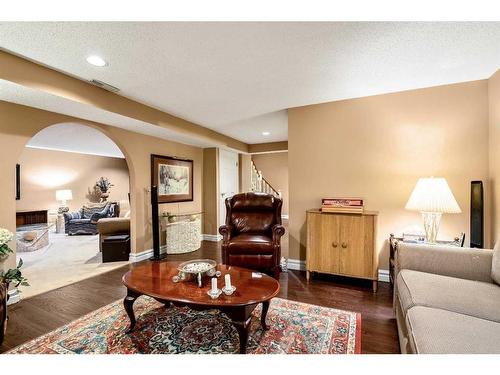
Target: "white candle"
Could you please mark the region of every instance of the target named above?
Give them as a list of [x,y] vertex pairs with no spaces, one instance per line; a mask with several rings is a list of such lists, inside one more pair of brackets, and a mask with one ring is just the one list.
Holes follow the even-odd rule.
[[225,288],[229,290],[230,288],[231,290],[231,283],[230,274],[226,274],[225,277]]
[[211,280],[211,290],[214,292],[216,292],[218,288],[217,287],[217,278],[215,277],[214,276]]

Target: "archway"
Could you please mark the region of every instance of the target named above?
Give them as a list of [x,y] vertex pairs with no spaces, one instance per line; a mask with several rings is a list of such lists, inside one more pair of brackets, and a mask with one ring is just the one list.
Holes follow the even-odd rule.
[[[133,186],[130,162],[120,146],[101,127],[77,122],[63,122],[49,125],[38,131],[26,143],[18,158],[21,174],[20,199],[16,201],[16,258],[24,260],[23,272],[33,286],[24,289],[24,296],[30,296],[41,293],[123,266],[124,262],[103,263],[99,249],[98,218],[91,220],[90,215],[97,212],[103,213],[103,217],[119,217],[130,223],[132,205],[130,201]],[[113,185],[107,193],[95,187],[96,181],[102,177],[106,178]],[[60,209],[61,203],[56,200],[62,196],[58,193],[69,193],[70,201],[66,202],[69,212],[66,216]],[[74,216],[75,220],[67,219]]]

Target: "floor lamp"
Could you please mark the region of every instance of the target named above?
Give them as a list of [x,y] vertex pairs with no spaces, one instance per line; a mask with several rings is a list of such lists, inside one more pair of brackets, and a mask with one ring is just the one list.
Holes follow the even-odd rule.
[[153,255],[149,260],[156,261],[166,258],[166,254],[160,254],[160,239],[159,220],[158,197],[158,190],[157,186],[152,186],[151,188],[152,222],[153,247]]

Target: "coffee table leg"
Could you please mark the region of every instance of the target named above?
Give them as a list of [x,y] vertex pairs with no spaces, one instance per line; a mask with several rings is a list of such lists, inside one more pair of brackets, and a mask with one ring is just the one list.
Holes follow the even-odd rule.
[[265,330],[269,330],[269,326],[266,323],[266,319],[268,310],[270,305],[270,301],[268,300],[269,301],[264,301],[262,304],[261,323],[263,329]]
[[248,341],[248,334],[251,321],[251,317],[244,321],[243,322],[237,321],[232,321],[233,324],[236,328],[238,332],[240,344],[240,354],[246,354],[246,349]]
[[127,334],[132,332],[135,326],[136,322],[135,316],[133,308],[133,305],[135,301],[140,295],[130,290],[127,290],[127,295],[124,300],[123,303],[124,303],[124,307],[130,320],[130,324],[129,328],[126,332]]

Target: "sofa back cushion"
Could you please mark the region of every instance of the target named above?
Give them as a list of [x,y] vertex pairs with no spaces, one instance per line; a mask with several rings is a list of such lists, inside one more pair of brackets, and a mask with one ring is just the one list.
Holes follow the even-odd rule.
[[100,213],[104,210],[110,209],[109,208],[109,202],[102,202],[104,203],[91,204],[87,204],[82,207],[82,218],[86,219],[90,219],[94,213]]
[[491,277],[496,283],[500,285],[500,241],[497,241],[494,248],[492,260],[492,266]]

